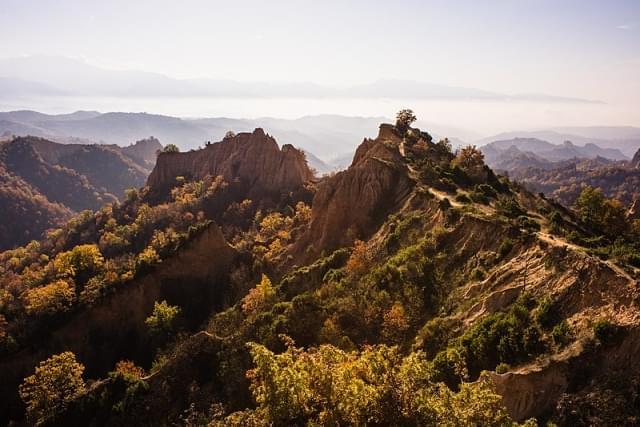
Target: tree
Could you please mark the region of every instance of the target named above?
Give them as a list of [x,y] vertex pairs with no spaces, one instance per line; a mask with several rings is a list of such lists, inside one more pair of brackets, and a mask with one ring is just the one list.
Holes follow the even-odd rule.
[[401,130],[405,131],[409,128],[411,124],[417,120],[417,119],[414,113],[411,109],[402,109],[397,113],[396,118],[396,127]]
[[241,306],[244,313],[248,315],[253,314],[264,308],[273,302],[274,302],[276,296],[276,292],[269,278],[264,274],[263,274],[260,282],[253,288],[249,292],[244,298]]
[[613,236],[619,236],[624,235],[630,230],[630,225],[627,216],[627,212],[623,204],[619,200],[613,199],[608,199],[604,201],[602,221],[602,227],[606,234]]
[[53,315],[68,310],[72,305],[75,299],[75,291],[73,283],[64,279],[60,279],[52,283],[27,291],[24,297],[26,312],[37,316],[46,315]]
[[163,153],[179,153],[180,151],[180,150],[178,146],[174,144],[168,144],[160,151]]
[[400,302],[396,302],[383,316],[383,335],[392,342],[401,342],[410,326],[404,307]]
[[54,266],[58,276],[62,278],[70,277],[75,278],[76,282],[83,284],[90,278],[102,270],[104,263],[104,259],[97,245],[93,244],[77,245],[70,251],[59,253],[54,260]]
[[586,224],[593,226],[599,226],[601,218],[603,217],[604,197],[601,189],[587,186],[581,192],[574,205],[580,219],[582,221]]
[[19,395],[26,405],[28,418],[35,424],[39,424],[51,417],[63,411],[69,403],[85,392],[85,385],[82,375],[85,367],[77,361],[73,352],[65,352],[53,356],[42,362],[36,367],[34,375],[25,378],[19,389]]
[[452,162],[452,166],[461,168],[472,180],[480,182],[486,180],[486,174],[484,168],[485,165],[483,153],[474,145],[469,145],[460,149],[460,150]]
[[368,271],[371,266],[372,262],[371,255],[367,248],[366,243],[360,240],[356,240],[354,243],[354,248],[349,259],[348,260],[346,265],[346,269],[347,273],[356,276],[362,275]]
[[181,311],[178,306],[171,306],[164,300],[159,303],[155,301],[153,312],[145,321],[145,323],[153,336],[161,340],[164,340],[170,337],[176,331],[178,318]]

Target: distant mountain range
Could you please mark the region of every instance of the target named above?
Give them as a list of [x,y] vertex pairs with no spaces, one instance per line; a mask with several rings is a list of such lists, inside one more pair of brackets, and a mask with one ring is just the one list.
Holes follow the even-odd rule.
[[332,87],[309,83],[241,82],[217,79],[175,79],[158,73],[139,71],[124,71],[103,69],[75,59],[52,56],[27,56],[0,60],[0,97],[38,96],[57,95],[134,97],[164,96],[255,97],[306,97],[401,98],[467,99],[546,102],[593,103],[600,101],[540,94],[504,94],[478,89],[402,80],[380,80],[372,83],[342,88]]
[[532,191],[544,193],[548,196],[556,199],[566,206],[572,206],[584,187],[589,186],[601,189],[606,197],[616,198],[629,207],[640,198],[640,171],[637,162],[615,161],[599,157],[594,159],[576,159],[548,164],[543,167],[530,166],[526,167],[515,167],[508,172],[511,178],[523,183]]
[[57,115],[48,115],[32,111],[0,112],[0,135],[33,135],[64,143],[95,143],[123,145],[153,135],[165,144],[172,143],[184,150],[196,148],[208,141],[219,141],[228,131],[245,132],[260,127],[275,137],[280,144],[291,144],[304,150],[312,167],[322,173],[344,166],[344,159],[349,158],[348,164],[356,147],[362,140],[362,135],[373,136],[377,133],[378,123],[386,119],[379,117],[350,117],[331,115],[308,116],[293,120],[269,118],[247,119],[214,118],[188,119],[142,113],[102,113],[87,111],[79,111],[71,114]]
[[[495,141],[480,147],[485,156],[485,162],[495,170],[507,174],[513,179],[523,183],[532,191],[542,192],[568,206],[573,205],[583,188],[589,186],[600,188],[607,197],[615,198],[630,206],[640,195],[640,149],[635,154],[632,160],[620,150],[616,148],[604,148],[591,142],[581,146],[568,141],[557,144],[531,137],[517,137],[511,139]],[[600,133],[600,137],[608,135],[634,137],[633,128],[607,128],[609,133]],[[543,131],[536,134],[557,135],[554,131]],[[587,132],[579,128],[571,128],[570,132]],[[595,138],[582,137],[590,141]],[[597,134],[599,128],[593,128]]]
[[614,160],[629,160],[620,150],[613,148],[602,148],[592,142],[580,147],[567,140],[560,144],[555,144],[536,138],[514,138],[512,139],[496,141],[481,147],[488,165],[497,170],[508,171],[523,167],[536,167],[546,169],[552,168],[554,163],[572,159],[589,159],[602,158]]
[[[206,141],[219,141],[227,131],[246,132],[260,127],[275,137],[280,144],[291,144],[304,150],[311,166],[320,173],[324,173],[345,168],[350,164],[356,147],[364,137],[373,137],[377,132],[379,122],[391,120],[383,117],[351,117],[336,115],[323,115],[307,116],[296,119],[260,118],[255,119],[211,118],[183,118],[143,113],[80,111],[68,114],[50,115],[28,110],[0,113],[0,135],[33,135],[64,143],[99,143],[123,146],[152,135],[164,143],[176,144],[184,151],[202,146]],[[509,170],[511,166],[499,162],[511,162],[517,157],[521,167],[523,159],[552,162],[574,158],[593,158],[599,156],[616,160],[629,159],[640,146],[640,129],[631,127],[600,127],[596,128],[570,128],[555,130],[508,132],[475,142],[482,146],[489,163],[499,170]],[[431,132],[435,140],[448,136],[455,149],[467,143],[463,140],[454,136],[473,137],[467,130],[419,121],[416,126]],[[502,160],[496,158],[498,149]]]
[[515,131],[502,133],[485,138],[475,142],[479,145],[485,145],[495,141],[510,140],[516,138],[537,139],[549,142],[555,144],[562,144],[566,141],[570,141],[576,145],[587,145],[592,144],[604,148],[614,148],[619,150],[627,157],[633,156],[640,146],[640,128],[628,126],[599,126],[597,127],[572,127],[556,128],[545,130],[523,131]]

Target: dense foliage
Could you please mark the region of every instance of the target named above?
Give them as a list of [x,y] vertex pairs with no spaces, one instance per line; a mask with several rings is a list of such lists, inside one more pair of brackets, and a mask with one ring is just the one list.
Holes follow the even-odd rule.
[[55,319],[78,307],[91,305],[151,268],[176,251],[187,240],[208,224],[201,210],[204,203],[225,185],[221,179],[208,179],[204,181],[187,183],[174,189],[171,201],[153,206],[143,201],[144,191],[129,190],[125,202],[106,206],[94,213],[87,210],[67,223],[63,228],[50,230],[46,239],[0,254],[0,314],[5,321],[0,327],[3,333],[0,342],[0,353],[9,352],[21,347],[44,320]]
[[331,345],[325,345],[305,351],[289,343],[286,352],[275,354],[262,345],[251,343],[249,347],[255,366],[247,374],[251,382],[251,390],[257,403],[257,409],[232,414],[212,425],[294,425],[303,422],[312,425],[422,425],[426,426],[447,425],[455,426],[474,425],[498,426],[513,425],[501,404],[501,398],[492,389],[488,380],[484,379],[472,384],[465,383],[458,392],[453,392],[444,385],[433,380],[432,368],[423,353],[417,352],[402,356],[396,347],[381,346],[365,347],[361,352],[345,352]]

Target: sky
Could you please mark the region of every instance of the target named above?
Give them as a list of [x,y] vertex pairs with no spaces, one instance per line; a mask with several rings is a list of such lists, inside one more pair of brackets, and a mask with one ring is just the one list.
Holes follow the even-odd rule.
[[96,1],[90,0],[0,0],[0,58],[40,54],[74,57],[104,68],[152,71],[179,78],[220,78],[244,81],[309,82],[338,86],[372,82],[379,79],[402,79],[475,88],[509,94],[537,93],[596,100],[629,106],[640,112],[640,0],[493,0],[437,1],[399,0],[341,1],[273,0],[269,1],[161,0]]

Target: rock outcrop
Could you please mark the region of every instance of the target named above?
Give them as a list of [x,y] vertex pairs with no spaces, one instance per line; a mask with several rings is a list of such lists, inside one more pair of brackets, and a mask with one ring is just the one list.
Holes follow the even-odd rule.
[[630,163],[630,167],[633,168],[640,168],[640,148],[634,155]]
[[366,238],[376,231],[389,213],[398,209],[411,193],[415,183],[409,176],[409,170],[400,151],[401,138],[390,125],[382,124],[377,139],[365,139],[356,152],[350,168],[322,181],[313,200],[313,210],[310,228],[303,241],[305,246],[312,245],[315,251],[330,250],[344,244],[350,244],[354,238]]
[[226,182],[243,187],[253,194],[266,191],[280,193],[301,187],[306,182],[312,179],[313,175],[306,162],[303,152],[287,144],[280,149],[275,139],[259,128],[250,133],[242,133],[226,138],[219,142],[207,145],[204,149],[182,153],[160,153],[155,167],[148,179],[147,185],[155,192],[163,192],[175,185],[177,177],[181,176],[188,180],[198,180],[208,175],[215,176],[223,176]]

